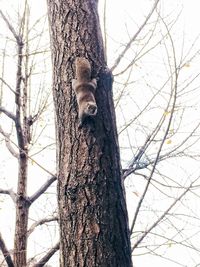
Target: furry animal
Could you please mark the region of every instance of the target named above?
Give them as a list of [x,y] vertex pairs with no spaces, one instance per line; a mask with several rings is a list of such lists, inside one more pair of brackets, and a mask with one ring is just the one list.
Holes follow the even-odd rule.
[[97,81],[95,78],[91,80],[91,66],[89,62],[86,58],[77,58],[75,62],[76,70],[76,79],[72,79],[72,87],[75,92],[78,105],[79,113],[79,127],[83,127],[82,126],[86,118],[95,116],[97,113],[97,107],[94,94],[97,86]]

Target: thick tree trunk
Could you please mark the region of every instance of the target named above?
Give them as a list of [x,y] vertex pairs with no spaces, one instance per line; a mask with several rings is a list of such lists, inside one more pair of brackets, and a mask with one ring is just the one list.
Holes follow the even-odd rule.
[[[119,151],[116,128],[115,115],[112,94],[112,75],[107,71],[97,9],[97,0],[56,0],[58,1],[48,0],[48,7],[52,48],[53,70],[53,87],[55,104],[58,147],[57,159],[58,163],[58,200],[60,219],[60,267],[89,266],[97,266],[128,267],[132,265],[126,205],[122,185]],[[95,95],[99,112],[93,121],[89,121],[82,129],[78,129],[78,116],[76,98],[70,83],[75,76],[75,59],[79,56],[86,57],[91,63],[94,77],[99,76],[98,88]]]

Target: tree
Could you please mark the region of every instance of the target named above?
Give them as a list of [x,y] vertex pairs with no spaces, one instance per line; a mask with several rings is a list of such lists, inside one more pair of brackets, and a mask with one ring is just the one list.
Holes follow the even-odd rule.
[[[198,265],[200,248],[199,243],[199,128],[200,124],[199,115],[199,37],[194,25],[199,16],[197,7],[186,1],[176,0],[160,1],[148,0],[138,1],[129,12],[128,3],[133,7],[133,1],[124,0],[123,4],[124,14],[120,0],[115,2],[115,12],[113,12],[113,1],[100,1],[100,9],[105,13],[100,16],[103,23],[106,58],[114,76],[113,93],[118,129],[121,158],[131,233],[131,243],[134,265],[141,266],[147,261],[151,266],[158,265],[174,267],[183,266],[193,267]],[[66,188],[66,198],[63,202],[63,207],[70,210],[74,228],[79,227],[80,232],[69,237],[76,241],[76,236],[81,233],[81,225],[77,219],[82,210],[76,216],[74,207],[77,203],[76,195],[81,196],[85,207],[83,219],[85,220],[95,213],[93,202],[90,211],[84,197],[94,191],[93,200],[97,202],[95,198],[97,185],[93,183],[96,187],[89,191],[79,176],[72,182],[71,175],[83,174],[85,180],[90,170],[85,170],[86,166],[92,170],[93,178],[97,163],[111,165],[108,157],[100,157],[99,162],[94,160],[98,152],[97,145],[104,142],[107,154],[112,142],[107,146],[105,134],[101,140],[92,138],[97,136],[95,128],[101,133],[102,117],[106,117],[101,95],[109,94],[104,88],[110,79],[109,71],[105,69],[105,60],[99,60],[97,52],[94,56],[96,41],[91,53],[88,46],[79,52],[81,36],[83,41],[87,35],[74,34],[74,30],[83,30],[85,23],[81,28],[71,23],[72,38],[77,37],[77,47],[73,42],[63,41],[65,32],[67,41],[70,29],[67,25],[59,30],[63,33],[59,46],[55,45],[54,56],[58,55],[61,67],[58,72],[66,81],[59,92],[68,91],[59,97],[66,100],[66,106],[59,105],[59,115],[62,107],[67,118],[69,114],[70,128],[66,124],[60,135],[68,143],[67,133],[76,135],[81,147],[76,142],[72,144],[77,151],[84,146],[83,158],[93,157],[83,167],[83,171],[75,167],[74,156],[82,162],[82,158],[72,149],[73,166],[64,173],[63,185],[68,174],[69,184]],[[39,19],[39,10],[36,1],[28,1],[37,6],[37,17],[33,21],[34,10],[30,10],[30,18],[26,16],[25,25],[29,20],[28,43],[25,30],[22,38],[24,42],[22,64],[23,79],[20,86],[23,92],[25,67],[29,58],[30,77],[28,79],[28,115],[41,114],[30,128],[33,133],[31,143],[28,147],[28,187],[27,199],[38,191],[44,173],[38,174],[38,167],[46,172],[53,172],[54,165],[47,160],[49,141],[54,142],[52,126],[45,131],[46,123],[53,115],[51,101],[44,105],[46,97],[40,93],[50,89],[49,79],[43,76],[48,65],[48,37],[42,29],[45,18]],[[15,170],[17,159],[11,155],[19,154],[13,120],[8,117],[9,112],[15,115],[15,105],[14,101],[16,65],[13,72],[13,63],[18,56],[16,52],[17,43],[12,33],[4,30],[6,24],[1,15],[1,27],[0,60],[0,105],[1,109],[0,120],[1,129],[0,144],[1,193],[0,198],[0,247],[5,259],[0,254],[0,266],[13,266],[13,248],[11,243],[12,231],[15,218],[9,216],[14,209],[17,174]],[[53,190],[49,189],[29,207],[28,247],[26,248],[29,258],[27,265],[44,266],[53,253],[58,250],[59,244],[54,244],[55,238],[45,246],[41,237],[45,235],[45,241],[52,236],[51,221],[55,219],[53,210],[48,211],[47,206],[56,207],[56,203],[50,200],[54,198]],[[70,83],[75,76],[74,60],[78,56],[86,56],[92,64],[93,77],[100,76],[97,93],[100,112],[94,122],[88,122],[82,130],[76,129],[77,112],[76,99]],[[24,10],[13,13],[13,9],[5,6],[2,10],[9,23],[18,35],[22,25]],[[77,18],[76,8],[72,8],[65,18],[67,22],[72,18]],[[86,237],[80,240],[80,246],[90,245],[89,230]],[[99,231],[94,218],[92,238]],[[46,140],[40,133],[49,132],[52,139]],[[109,119],[105,119],[105,132],[109,131]],[[90,156],[86,155],[87,145],[91,145]],[[188,9],[192,9],[192,15],[187,19]],[[32,244],[40,248],[35,252]],[[61,57],[60,50],[65,51],[65,55]],[[70,48],[75,50],[74,54],[69,53]],[[70,161],[70,153],[66,148],[65,159],[68,152]],[[58,102],[57,92],[55,95],[56,103]],[[45,224],[49,227],[37,227]],[[42,153],[46,160],[41,160]],[[11,1],[13,5],[19,1]],[[56,16],[56,23],[59,27],[58,20]],[[86,43],[93,43],[93,39]],[[67,200],[71,201],[67,207]],[[67,44],[72,45],[66,49]],[[87,10],[83,6],[82,11]]]
[[[14,159],[14,164],[18,163],[18,172],[15,176],[17,183],[16,191],[12,189],[0,189],[0,194],[6,195],[10,196],[15,206],[16,214],[14,240],[14,246],[12,251],[7,248],[3,234],[0,234],[0,248],[8,267],[24,267],[32,263],[32,260],[27,261],[27,240],[31,233],[35,230],[37,226],[53,221],[57,220],[56,215],[35,221],[29,228],[28,223],[30,208],[35,202],[50,186],[56,180],[56,176],[46,169],[34,159],[34,156],[30,155],[41,134],[41,128],[39,134],[38,123],[44,116],[48,116],[46,112],[49,102],[49,93],[42,92],[41,88],[43,87],[42,82],[38,87],[37,92],[31,90],[34,78],[38,55],[48,53],[47,47],[42,51],[37,47],[41,40],[41,35],[44,34],[44,27],[35,37],[34,32],[36,25],[46,23],[43,17],[30,26],[30,12],[28,2],[25,1],[22,15],[18,14],[19,22],[16,28],[6,15],[0,10],[1,23],[5,25],[9,31],[8,37],[5,38],[5,46],[2,58],[1,75],[0,79],[1,83],[0,106],[1,124],[7,116],[7,121],[0,128],[0,132],[3,139],[10,154]],[[50,175],[49,179],[39,185],[36,191],[31,195],[27,195],[27,187],[29,175],[28,167],[34,164]],[[16,78],[11,81],[9,79],[11,75],[6,68],[9,60],[8,57],[13,53],[16,57],[16,63],[15,68],[16,74]],[[55,247],[50,249],[35,266],[43,266],[59,247],[59,242]],[[33,42],[31,48],[30,40],[34,35],[36,47]],[[39,149],[35,154],[39,153],[41,150],[45,150],[50,144]],[[36,100],[31,102],[31,98],[37,94]],[[9,70],[12,74],[13,69],[11,64]],[[14,87],[13,83],[15,79],[16,83]],[[42,131],[47,126],[44,125]],[[14,43],[14,51],[12,50]],[[8,107],[5,107],[6,102]],[[4,129],[9,129],[8,132]]]
[[[129,233],[126,206],[123,189],[123,182],[121,178],[121,170],[114,109],[112,94],[112,76],[106,65],[97,9],[98,0],[66,1],[60,0],[56,2],[49,0],[48,6],[53,65],[53,89],[56,117],[57,144],[58,148],[57,158],[58,184],[58,199],[60,234],[60,266],[131,266],[131,259]],[[85,127],[78,129],[77,109],[75,96],[70,83],[75,76],[74,62],[77,56],[88,58],[92,66],[92,77],[99,76],[99,81],[96,96],[98,111],[95,121],[90,123]]]
[[[194,205],[198,201],[199,173],[194,170],[199,168],[199,132],[200,122],[198,116],[199,104],[197,100],[199,93],[199,71],[196,67],[199,57],[199,32],[191,34],[192,29],[186,24],[190,31],[186,33],[182,19],[187,13],[184,1],[182,2],[183,6],[179,7],[180,1],[174,2],[176,6],[176,11],[171,7],[172,1],[166,5],[165,1],[155,1],[149,14],[143,19],[144,23],[135,30],[136,34],[131,35],[134,28],[134,23],[127,20],[124,31],[128,33],[124,47],[114,39],[116,51],[121,51],[120,56],[115,60],[112,68],[115,78],[115,105],[118,119],[119,135],[123,165],[123,174],[126,184],[131,233],[132,249],[134,263],[142,266],[144,261],[151,260],[151,266],[170,262],[170,266],[194,266],[198,265],[200,251],[197,237],[199,216],[198,208]],[[112,52],[110,48],[110,55],[112,58]],[[111,38],[106,41],[111,43]]]

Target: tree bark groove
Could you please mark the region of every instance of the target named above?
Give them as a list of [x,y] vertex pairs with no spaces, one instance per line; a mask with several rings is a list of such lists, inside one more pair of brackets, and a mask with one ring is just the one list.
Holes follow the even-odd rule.
[[[52,50],[53,72],[53,88],[56,116],[56,121],[58,148],[57,154],[58,170],[58,202],[60,218],[60,267],[87,266],[98,266],[127,267],[132,266],[127,214],[126,206],[121,177],[121,170],[115,116],[112,94],[112,75],[107,69],[97,9],[97,0],[91,0],[64,0],[47,0],[50,25],[50,31]],[[79,56],[86,57],[92,63],[92,77],[99,77],[98,86],[95,96],[98,108],[98,113],[94,120],[89,120],[82,129],[78,129],[78,109],[75,96],[70,83],[75,76],[75,58]]]

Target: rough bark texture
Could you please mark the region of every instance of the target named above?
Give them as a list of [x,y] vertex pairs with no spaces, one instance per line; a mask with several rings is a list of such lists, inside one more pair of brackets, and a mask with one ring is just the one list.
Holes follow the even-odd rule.
[[[52,49],[53,71],[53,86],[55,106],[58,147],[57,159],[58,163],[58,200],[60,219],[60,267],[89,266],[98,266],[127,267],[132,266],[126,206],[121,178],[121,170],[114,109],[112,95],[112,75],[107,71],[97,9],[97,0],[56,0],[58,1],[48,0],[48,8]],[[86,57],[92,63],[92,77],[99,77],[98,87],[95,95],[98,108],[98,113],[94,120],[88,120],[86,125],[82,129],[78,129],[78,113],[75,95],[70,84],[75,75],[75,58],[79,56]]]

